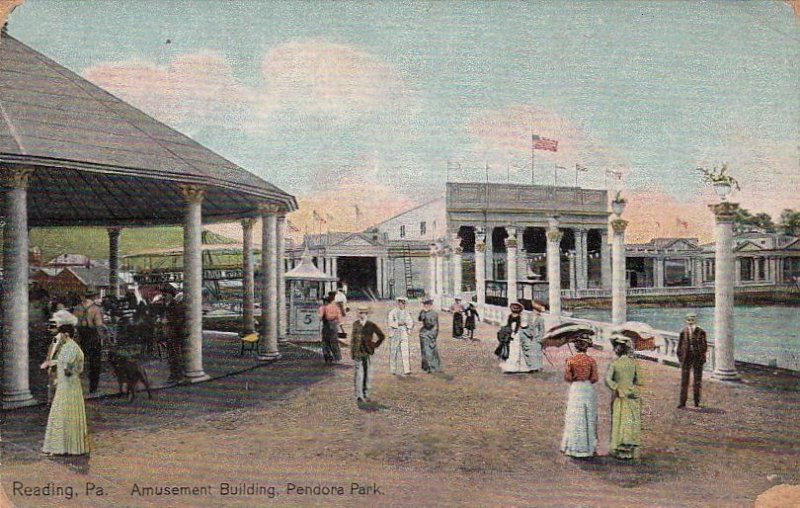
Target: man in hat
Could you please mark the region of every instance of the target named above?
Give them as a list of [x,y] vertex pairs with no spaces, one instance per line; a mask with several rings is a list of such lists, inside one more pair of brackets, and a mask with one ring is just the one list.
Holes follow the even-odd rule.
[[161,304],[163,311],[163,334],[167,349],[167,358],[170,372],[167,383],[177,383],[181,381],[183,376],[182,359],[183,346],[186,338],[186,309],[184,303],[176,298],[177,290],[171,285],[167,284],[161,287]]
[[401,374],[406,375],[410,375],[410,360],[409,337],[410,333],[413,329],[414,323],[410,313],[406,309],[407,299],[404,297],[398,297],[396,307],[389,312],[388,319],[388,324],[390,331],[390,369],[392,374],[397,375]]
[[693,391],[695,407],[700,407],[702,378],[703,369],[706,359],[707,345],[706,332],[697,325],[697,313],[691,312],[686,315],[684,328],[680,331],[677,349],[677,355],[681,365],[681,388],[678,408],[684,408],[688,397],[688,389],[690,372],[693,372]]
[[[358,318],[352,325],[351,353],[354,363],[355,371],[354,376],[356,402],[368,402],[371,385],[371,357],[384,340],[385,336],[381,329],[368,319],[370,311],[369,307],[362,306],[357,308]],[[377,340],[373,339],[377,336]]]
[[89,376],[89,393],[93,394],[97,390],[102,369],[102,351],[103,343],[106,333],[102,308],[94,300],[100,294],[93,290],[89,290],[86,294],[80,305],[76,308],[74,314],[78,321],[77,330],[80,342],[80,346],[86,356]]

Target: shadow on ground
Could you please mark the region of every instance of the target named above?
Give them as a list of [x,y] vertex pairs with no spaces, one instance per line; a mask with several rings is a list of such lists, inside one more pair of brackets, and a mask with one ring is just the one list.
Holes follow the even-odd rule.
[[[133,429],[178,427],[196,425],[199,420],[221,430],[235,429],[240,423],[242,413],[247,409],[290,397],[293,392],[305,389],[332,376],[334,369],[348,368],[342,365],[325,366],[320,355],[287,343],[282,350],[283,356],[280,361],[261,365],[236,375],[227,375],[198,385],[182,385],[153,392],[153,399],[148,399],[146,394],[139,394],[132,403],[124,397],[111,397],[86,400],[86,407],[90,436],[94,437],[110,432]],[[1,426],[2,438],[2,455],[6,463],[22,463],[46,459],[40,452],[49,410],[45,405],[5,412]]]
[[622,460],[609,456],[603,456],[584,459],[570,459],[576,467],[595,476],[600,480],[622,488],[632,488],[669,480],[678,475],[679,461],[675,454],[665,450],[658,450],[654,449],[638,460]]

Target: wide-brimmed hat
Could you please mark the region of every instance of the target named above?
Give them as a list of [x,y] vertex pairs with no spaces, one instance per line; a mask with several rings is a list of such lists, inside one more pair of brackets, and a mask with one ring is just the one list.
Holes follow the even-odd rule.
[[422,304],[433,304],[433,299],[429,298],[426,298],[422,300]]
[[70,312],[66,310],[59,310],[54,313],[49,321],[53,323],[58,327],[64,325],[69,325],[76,326],[78,323],[78,318]]
[[697,313],[695,312],[689,312],[685,315],[685,319],[689,319],[691,318],[696,319],[697,317]]
[[85,299],[86,298],[94,298],[98,296],[99,296],[99,292],[95,289],[88,289],[84,294]]
[[357,312],[362,313],[367,313],[367,314],[371,312],[371,310],[369,307],[365,306],[361,306],[357,307]]
[[407,303],[408,299],[406,297],[400,296],[396,298],[396,301],[399,302]]
[[546,310],[547,310],[545,306],[535,302],[533,302],[532,305],[533,310],[537,312],[546,312]]
[[512,302],[509,306],[510,310],[513,312],[520,312],[524,310],[524,306],[520,303],[516,302]]
[[621,334],[613,334],[609,339],[612,345],[621,344],[628,345],[626,346],[632,347],[633,342],[632,339]]
[[587,333],[582,333],[572,341],[575,343],[585,343],[589,346],[593,346],[593,340],[591,336]]
[[455,296],[454,299],[456,301],[460,301],[463,299],[459,296]]

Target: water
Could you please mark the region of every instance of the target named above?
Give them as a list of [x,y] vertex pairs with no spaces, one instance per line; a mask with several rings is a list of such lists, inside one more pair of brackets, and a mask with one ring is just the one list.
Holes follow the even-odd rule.
[[[736,306],[734,312],[735,334],[735,356],[737,360],[767,365],[776,360],[779,367],[800,370],[800,307],[778,306]],[[700,326],[707,331],[709,339],[714,339],[714,307],[680,308],[646,308],[628,307],[628,320],[648,323],[655,329],[677,332],[682,328],[686,312],[693,311],[697,313]],[[574,313],[574,317],[610,322],[610,309],[577,309]]]

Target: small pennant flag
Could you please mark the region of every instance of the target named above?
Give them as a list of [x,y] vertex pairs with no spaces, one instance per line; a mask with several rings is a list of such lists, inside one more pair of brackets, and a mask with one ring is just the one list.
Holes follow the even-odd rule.
[[557,169],[566,170],[567,168],[563,166],[556,165],[555,168]]
[[534,134],[532,137],[533,150],[544,150],[548,151],[557,152],[558,142],[559,141],[546,138],[542,138],[539,136]]
[[300,232],[300,228],[299,230],[292,222],[287,220],[287,226],[290,232]]
[[576,164],[575,167],[576,171],[584,172],[588,172],[588,168],[579,164]]
[[621,180],[623,175],[621,171],[615,171],[607,169],[605,171],[606,175],[611,176],[617,179],[617,180]]

